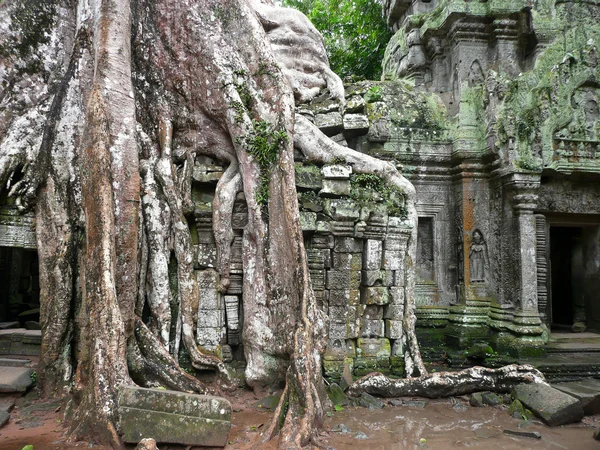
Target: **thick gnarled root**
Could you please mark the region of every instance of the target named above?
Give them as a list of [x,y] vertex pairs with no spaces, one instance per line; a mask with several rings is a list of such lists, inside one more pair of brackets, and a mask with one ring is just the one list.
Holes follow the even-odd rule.
[[478,366],[456,372],[442,372],[414,378],[398,379],[392,379],[380,373],[373,373],[365,376],[354,382],[349,388],[348,392],[352,395],[357,395],[363,392],[384,397],[418,396],[429,398],[438,398],[463,395],[482,391],[509,392],[516,384],[525,383],[546,383],[543,374],[532,366],[528,365],[510,365],[495,369],[487,368]]

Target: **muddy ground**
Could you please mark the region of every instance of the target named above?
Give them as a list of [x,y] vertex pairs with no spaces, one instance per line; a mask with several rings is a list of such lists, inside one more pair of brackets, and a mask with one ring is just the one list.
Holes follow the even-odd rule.
[[[600,442],[593,440],[593,431],[600,426],[600,415],[587,417],[582,422],[565,426],[550,428],[535,420],[528,422],[510,417],[506,406],[487,407],[471,407],[466,397],[440,400],[430,400],[403,398],[401,406],[386,405],[383,409],[374,410],[358,407],[346,407],[342,410],[333,412],[327,418],[321,440],[322,447],[339,450],[348,449],[363,449],[376,450],[473,448],[486,449],[571,449],[575,450],[600,449]],[[8,424],[0,430],[0,450],[20,450],[28,444],[34,445],[34,450],[69,450],[87,448],[99,450],[109,450],[104,447],[85,442],[66,442],[63,420],[64,406],[59,402],[39,401],[33,392],[18,399]],[[257,440],[262,428],[266,426],[271,415],[270,411],[258,406],[261,402],[248,391],[240,391],[230,397],[234,410],[232,428],[230,432],[228,449],[247,449]],[[515,437],[505,434],[504,430],[540,433],[541,439]],[[168,445],[159,445],[160,450],[192,450],[196,448]],[[271,444],[260,448],[276,448]],[[393,400],[396,405],[401,400]],[[133,445],[125,448],[133,449]]]

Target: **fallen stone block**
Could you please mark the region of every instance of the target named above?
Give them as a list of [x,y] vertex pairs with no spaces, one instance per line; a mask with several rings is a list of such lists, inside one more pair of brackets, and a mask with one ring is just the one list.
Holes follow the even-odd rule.
[[600,381],[593,379],[581,380],[583,381],[554,384],[553,387],[573,397],[577,398],[581,402],[585,415],[591,415],[600,414]]
[[121,389],[118,400],[123,442],[130,443],[137,443],[144,438],[153,438],[159,443],[165,443],[198,446],[213,446],[224,447],[227,442],[227,438],[231,425],[231,404],[223,398],[210,396],[190,394],[166,390],[126,387]]
[[0,367],[0,392],[24,392],[33,384],[32,377],[33,370],[31,368],[15,367]]
[[546,384],[521,384],[514,387],[512,394],[514,398],[518,400],[546,423],[550,426],[557,426],[569,423],[580,421],[584,416],[583,408],[579,400]]
[[523,437],[537,439],[541,439],[541,434],[538,432],[515,431],[511,430],[504,430],[504,434],[505,434],[518,437]]

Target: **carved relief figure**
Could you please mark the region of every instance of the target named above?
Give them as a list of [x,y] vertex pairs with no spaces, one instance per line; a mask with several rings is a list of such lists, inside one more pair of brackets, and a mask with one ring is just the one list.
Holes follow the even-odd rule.
[[487,245],[484,240],[483,235],[479,229],[473,231],[472,242],[469,253],[470,265],[470,280],[472,283],[477,282],[485,282],[488,263]]

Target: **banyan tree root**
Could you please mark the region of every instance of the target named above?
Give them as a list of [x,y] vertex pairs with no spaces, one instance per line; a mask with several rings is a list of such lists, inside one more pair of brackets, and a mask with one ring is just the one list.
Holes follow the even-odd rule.
[[513,364],[496,369],[487,368],[478,366],[456,372],[442,372],[414,378],[392,379],[380,373],[373,373],[365,376],[354,382],[348,389],[349,395],[358,395],[363,392],[389,398],[407,396],[417,396],[429,398],[438,398],[463,395],[483,391],[490,391],[502,393],[509,392],[515,385],[523,383],[537,383],[546,384],[543,374],[532,366],[528,365],[517,365]]

